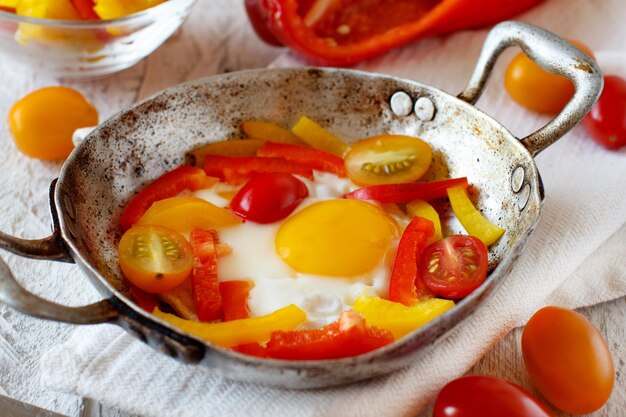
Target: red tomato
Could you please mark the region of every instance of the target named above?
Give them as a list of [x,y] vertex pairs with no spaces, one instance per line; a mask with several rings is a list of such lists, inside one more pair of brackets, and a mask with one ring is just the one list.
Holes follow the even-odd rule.
[[587,116],[583,120],[583,126],[590,136],[601,145],[609,149],[614,150],[626,146],[626,81],[620,77],[614,76],[606,76],[604,79],[604,88],[598,101]]
[[457,379],[447,384],[439,393],[436,398],[432,417],[551,417],[550,412],[535,398],[529,393],[517,385],[495,377],[487,376],[470,376]]
[[525,327],[522,336],[522,351],[526,367],[535,385],[545,398],[557,408],[573,414],[586,414],[594,412],[605,404],[611,393],[615,376],[614,364],[606,342],[596,328],[583,316],[571,310],[557,307],[545,307],[534,314]]
[[262,0],[245,0],[245,6],[248,17],[256,33],[260,38],[268,44],[274,46],[281,46],[283,45],[270,31],[267,26],[267,19],[268,21],[267,11],[262,4]]
[[271,223],[287,217],[308,195],[308,190],[303,182],[290,174],[282,173],[262,173],[257,175],[244,185],[231,202],[231,209],[244,219],[263,224]]
[[480,285],[486,278],[488,266],[487,248],[481,240],[472,236],[454,235],[434,243],[427,247],[422,254],[421,263],[422,278],[426,286],[436,294],[445,298],[456,299],[465,297]]

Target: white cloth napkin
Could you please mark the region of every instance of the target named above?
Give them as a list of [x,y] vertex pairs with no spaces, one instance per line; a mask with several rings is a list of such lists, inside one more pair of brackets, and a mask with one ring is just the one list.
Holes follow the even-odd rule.
[[[626,150],[609,152],[599,147],[579,127],[538,156],[537,163],[543,179],[547,196],[540,223],[513,271],[490,301],[447,336],[434,351],[416,361],[411,367],[382,378],[338,388],[312,391],[292,391],[229,381],[204,368],[182,365],[150,349],[115,327],[108,325],[79,328],[68,341],[50,350],[41,360],[42,383],[47,387],[93,398],[108,405],[144,416],[172,417],[319,416],[413,416],[423,409],[445,383],[463,374],[506,333],[524,323],[536,309],[545,304],[556,304],[576,308],[626,296]],[[358,68],[412,78],[455,94],[461,90],[468,78],[487,30],[482,30],[422,41],[363,64]],[[594,2],[553,0],[524,15],[523,19],[544,26],[564,36],[584,41],[592,48],[605,72],[626,76],[626,52],[622,43],[626,33],[622,23],[626,17],[619,0],[599,4]],[[510,101],[502,87],[503,64],[499,64],[479,106],[518,136],[524,136],[547,122],[548,118],[530,113]],[[300,61],[287,54],[274,65],[299,65]],[[509,61],[510,53],[500,60]]]

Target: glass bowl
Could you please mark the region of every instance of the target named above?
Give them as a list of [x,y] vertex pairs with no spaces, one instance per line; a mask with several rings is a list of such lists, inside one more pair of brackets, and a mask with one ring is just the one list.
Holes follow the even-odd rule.
[[0,59],[10,59],[24,64],[34,71],[41,71],[61,77],[84,78],[101,76],[109,74],[131,67],[156,49],[180,27],[196,0],[169,0],[154,7],[135,14],[116,19],[93,21],[57,20],[33,18],[0,11]]

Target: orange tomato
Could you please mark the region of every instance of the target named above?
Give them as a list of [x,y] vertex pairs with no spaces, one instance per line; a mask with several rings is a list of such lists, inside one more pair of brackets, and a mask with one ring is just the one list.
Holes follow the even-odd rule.
[[522,335],[522,351],[526,367],[534,384],[547,400],[561,410],[574,414],[586,414],[594,412],[605,404],[611,393],[615,376],[614,364],[605,340],[595,327],[583,316],[571,310],[557,307],[545,307],[534,314],[526,325]]
[[122,237],[118,247],[120,266],[125,276],[132,284],[149,293],[162,293],[170,290],[182,284],[190,275],[194,261],[191,246],[184,237],[175,231],[161,226],[145,225],[131,227]]
[[382,135],[361,140],[353,144],[345,158],[346,171],[351,180],[360,185],[366,185],[404,183],[416,181],[426,173],[432,163],[432,151],[430,146],[420,139],[408,136],[398,135]]
[[14,104],[9,113],[8,120],[11,133],[19,150],[28,156],[46,160],[50,160],[66,158],[73,150],[72,134],[78,128],[98,125],[98,115],[96,109],[78,91],[65,87],[47,87],[32,92]]
[[[522,52],[515,57],[508,65],[505,76],[505,86],[511,98],[523,107],[539,113],[555,114],[561,111],[574,94],[574,84],[565,77],[547,72],[533,62]],[[576,41],[569,41],[592,57],[593,53],[586,45]]]

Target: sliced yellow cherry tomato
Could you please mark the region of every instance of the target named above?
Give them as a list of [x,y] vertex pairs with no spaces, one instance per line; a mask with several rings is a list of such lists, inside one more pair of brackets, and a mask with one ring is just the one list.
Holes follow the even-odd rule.
[[250,138],[279,143],[284,143],[298,145],[306,145],[306,143],[292,132],[284,128],[272,123],[259,121],[244,121],[242,124],[242,129],[246,135]]
[[453,211],[469,235],[477,237],[487,246],[491,245],[501,237],[505,230],[489,222],[473,205],[466,193],[465,189],[457,186],[449,188],[447,191]]
[[439,215],[435,209],[427,202],[423,200],[414,200],[407,204],[407,212],[412,218],[417,216],[425,218],[433,222],[435,232],[433,236],[428,242],[428,245],[442,239],[442,231],[440,219]]
[[151,206],[139,220],[137,224],[146,225],[158,225],[170,228],[180,233],[189,233],[192,229],[211,230],[232,226],[242,223],[241,219],[229,211],[214,205],[202,199],[188,196],[190,197],[175,197],[169,198],[155,202]]
[[19,150],[30,157],[48,160],[64,158],[70,154],[74,146],[72,140],[73,132],[78,128],[98,125],[98,115],[96,109],[78,91],[65,87],[47,87],[32,92],[14,104],[9,113],[8,120],[11,133]]
[[292,132],[308,144],[317,149],[320,149],[337,155],[343,157],[348,148],[346,144],[338,138],[328,131],[307,117],[303,115],[296,124],[292,128]]
[[398,135],[382,135],[361,140],[353,144],[345,159],[348,176],[357,184],[366,185],[402,183],[414,182],[423,176],[428,170],[432,161],[432,151],[430,146],[420,139],[408,136]]
[[203,323],[182,319],[174,315],[162,312],[157,308],[153,311],[154,315],[180,328],[186,332],[208,341],[216,346],[229,347],[245,344],[265,342],[270,339],[271,333],[277,331],[290,331],[306,320],[306,313],[293,304],[264,316],[214,323]]
[[190,274],[194,262],[191,247],[184,237],[175,231],[161,226],[133,226],[123,235],[118,246],[118,252],[121,268],[126,278],[139,288],[150,293],[161,293],[171,290],[185,281]]
[[435,318],[451,308],[455,305],[453,301],[435,298],[428,299],[409,306],[372,296],[360,295],[353,305],[352,309],[362,314],[369,325],[385,329],[391,331],[396,339],[400,338]]
[[205,146],[196,149],[190,152],[195,158],[195,166],[202,168],[204,165],[204,160],[207,155],[234,156],[254,156],[261,147],[265,144],[265,140],[255,139],[247,139],[243,140],[231,140],[209,144]]

